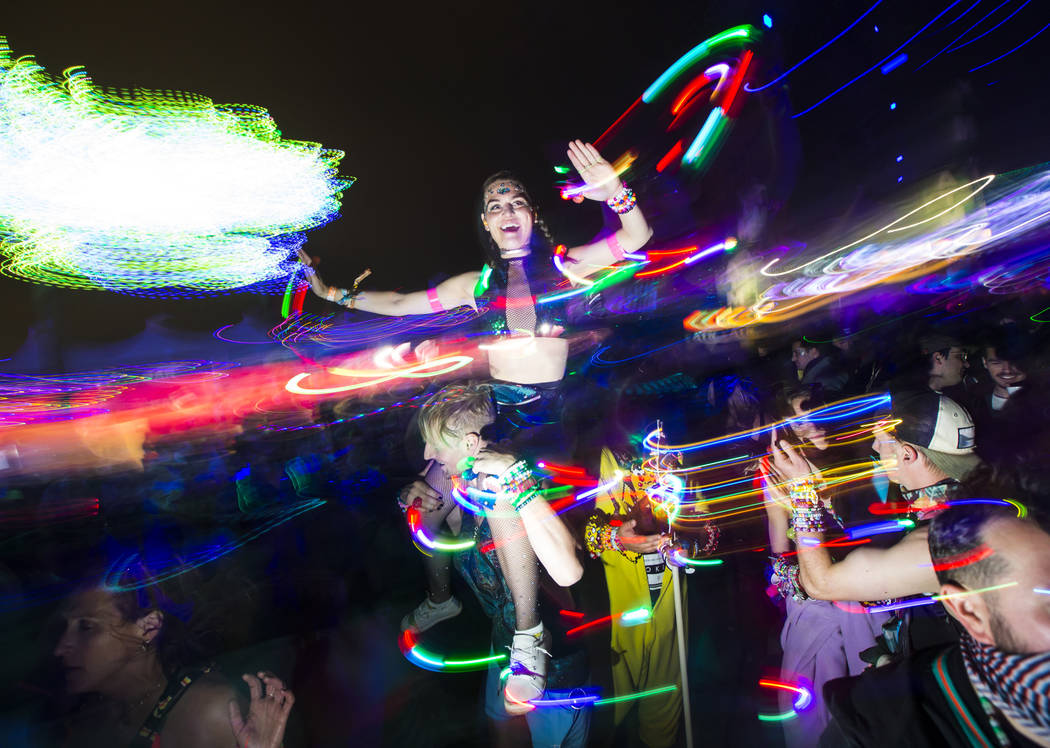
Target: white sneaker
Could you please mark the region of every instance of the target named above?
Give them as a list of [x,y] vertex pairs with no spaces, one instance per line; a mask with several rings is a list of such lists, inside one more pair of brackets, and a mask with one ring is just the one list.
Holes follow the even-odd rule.
[[409,630],[419,633],[425,631],[440,622],[454,617],[460,614],[462,610],[462,604],[453,596],[441,604],[433,604],[428,597],[418,606],[401,620],[401,631]]
[[550,647],[550,635],[545,629],[537,635],[514,633],[510,654],[509,673],[504,690],[505,699],[509,702],[523,703],[541,696],[545,690],[548,658],[552,657],[546,647]]

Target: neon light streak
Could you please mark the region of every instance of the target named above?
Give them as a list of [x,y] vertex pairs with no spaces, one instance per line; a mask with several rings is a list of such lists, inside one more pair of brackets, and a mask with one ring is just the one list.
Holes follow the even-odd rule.
[[683,152],[684,147],[680,139],[670,150],[667,154],[660,159],[656,166],[657,172],[661,172]]
[[870,524],[848,529],[847,534],[850,539],[854,539],[895,532],[911,529],[915,528],[915,522],[911,520],[906,519],[902,520],[894,520]]
[[[912,228],[942,216],[968,201],[989,186],[994,179],[996,175],[987,175],[943,193],[912,210],[888,224],[855,241],[829,252],[792,269],[775,273],[768,270],[779,262],[779,258],[773,259],[762,268],[762,274],[771,277],[777,277],[797,272],[811,265],[864,243],[881,233],[886,232],[900,231]],[[977,184],[981,184],[978,188],[936,215],[906,226],[898,226],[898,224],[944,198]]]
[[902,49],[913,41],[950,10],[963,0],[954,0],[950,4],[903,43],[878,62],[808,108],[792,115],[792,118],[798,118],[814,110],[847,88],[887,62],[891,58],[900,53]]
[[633,626],[648,622],[651,617],[651,610],[645,607],[633,610],[624,612],[620,617],[621,624],[625,626]]
[[599,698],[599,694],[591,694],[579,697],[572,697],[561,699],[533,699],[526,703],[538,708],[547,707],[562,707],[566,706],[576,708],[583,706],[594,705]]
[[[706,71],[695,78],[679,95],[671,107],[671,113],[677,115],[679,112],[692,97],[708,83],[712,82],[712,78],[707,74],[711,71]],[[728,66],[723,64],[719,66],[726,69],[720,72],[720,77],[723,77],[728,70]]]
[[627,695],[602,699],[594,702],[596,706],[618,703],[649,697],[678,690],[678,685],[667,686]]
[[1017,512],[1018,518],[1022,519],[1027,516],[1027,508],[1019,502],[1011,500],[990,499],[976,498],[977,499],[954,500],[945,502],[945,506],[961,506],[979,504],[983,504],[1005,506],[1012,506]]
[[1034,592],[1038,594],[1050,595],[1050,589],[1039,588],[1037,587],[1033,589],[1033,593]]
[[757,92],[769,87],[777,83],[785,78],[805,63],[821,52],[848,32],[873,11],[877,7],[884,1],[878,0],[874,4],[842,31],[833,37],[828,41],[781,74],[769,82],[761,86],[753,88],[745,84],[745,91],[752,92]]
[[578,611],[564,610],[564,609],[559,611],[560,615],[567,617],[581,619],[585,617],[585,613]]
[[471,540],[456,542],[440,541],[429,537],[422,523],[421,514],[418,508],[410,507],[406,513],[406,519],[410,529],[421,544],[430,549],[445,552],[455,552],[469,549],[475,545],[475,541]]
[[450,671],[463,672],[487,669],[490,665],[499,663],[507,658],[507,654],[495,654],[485,657],[465,659],[447,659],[424,650],[416,643],[410,631],[406,631],[402,635],[399,642],[400,647],[407,658],[424,669],[435,671]]
[[924,598],[909,600],[894,604],[868,607],[869,613],[883,612],[927,605],[944,600],[968,596],[1016,586],[1018,582],[1014,581],[988,587],[943,595],[936,595]]
[[[942,54],[957,51],[977,41],[993,31],[1011,18],[1029,4],[1031,0],[1027,0],[991,28],[962,44],[953,47],[957,41],[962,38],[1001,8],[1012,0],[1005,0],[983,16],[954,39],[940,51],[917,68],[916,71],[920,70]],[[951,23],[958,20],[975,7],[981,1],[979,0]]]
[[884,64],[880,69],[881,73],[885,76],[908,60],[908,55],[905,53],[901,53],[896,57]]
[[673,554],[675,560],[684,566],[696,567],[709,566],[716,566],[724,564],[724,559],[693,559],[683,556],[677,549]]
[[988,66],[1010,55],[1025,46],[1041,34],[1048,28],[1050,28],[1050,22],[1026,40],[1007,52],[989,61],[969,70],[971,73]]
[[960,557],[952,557],[943,559],[937,563],[931,564],[932,569],[936,572],[949,570],[959,568],[985,559],[993,555],[994,550],[986,545],[970,553],[964,554]]
[[724,114],[721,108],[714,108],[709,114],[704,124],[682,159],[682,164],[691,164],[698,160],[705,147],[717,137],[718,129],[722,122]]
[[611,622],[613,616],[609,615],[586,623],[568,630],[566,632],[566,636],[573,636],[583,631],[590,629],[607,622]]
[[751,50],[746,50],[742,56],[739,62],[731,84],[720,106],[726,116],[730,115],[734,103],[746,76],[749,67],[754,55]]
[[[837,402],[810,412],[804,419],[794,418],[785,419],[754,429],[690,444],[664,445],[662,449],[677,452],[688,452],[767,433],[800,420],[807,420],[815,422],[825,422],[842,419],[890,405],[890,397],[887,393],[854,398]],[[659,431],[655,429],[642,440],[646,448],[652,450],[661,448],[657,440]]]
[[582,294],[588,294],[596,293],[629,277],[646,264],[644,261],[613,268],[608,274],[596,280],[591,287],[572,289],[565,291],[545,294],[537,298],[537,305],[550,303]]
[[797,693],[798,697],[793,706],[796,711],[802,711],[808,708],[813,702],[813,696],[811,690],[800,684],[796,684],[786,683],[769,679],[763,679],[759,681],[759,686],[789,691]]
[[702,42],[684,55],[671,66],[643,93],[641,100],[650,104],[654,98],[660,94],[662,90],[697,60],[701,58],[714,48],[730,41],[748,39],[755,30],[749,25],[742,25],[725,31]]
[[340,376],[365,378],[370,377],[367,381],[348,385],[314,389],[303,387],[299,384],[312,375],[310,372],[303,372],[292,377],[284,386],[287,391],[301,395],[320,395],[341,393],[375,385],[401,378],[424,378],[446,374],[470,364],[473,360],[471,356],[453,355],[418,364],[402,369],[388,371],[349,370],[335,367],[328,369],[329,373]]
[[545,461],[541,462],[536,462],[537,466],[553,473],[562,473],[582,477],[586,476],[586,472],[584,468],[569,466],[564,466],[549,462]]
[[602,493],[609,491],[620,483],[625,475],[618,470],[615,475],[607,482],[597,486],[589,490],[576,495],[575,501],[578,502],[589,500]]
[[129,554],[113,564],[104,576],[103,587],[111,592],[125,592],[147,587],[170,579],[222,557],[242,547],[249,542],[298,516],[328,503],[320,499],[309,499],[272,512],[258,513],[260,517],[268,518],[248,533],[238,539],[225,542],[197,553],[191,554],[182,561],[166,570],[156,570],[146,579],[126,584],[120,582],[121,577],[139,557],[138,553]]

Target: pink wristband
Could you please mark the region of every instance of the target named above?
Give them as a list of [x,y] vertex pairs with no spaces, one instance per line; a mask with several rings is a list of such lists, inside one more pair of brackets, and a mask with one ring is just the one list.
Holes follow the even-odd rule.
[[614,233],[609,234],[606,238],[606,243],[613,255],[616,261],[618,262],[623,260],[626,254],[619,242],[614,231]]
[[435,288],[429,288],[426,293],[431,309],[436,312],[443,311],[445,310],[439,299]]

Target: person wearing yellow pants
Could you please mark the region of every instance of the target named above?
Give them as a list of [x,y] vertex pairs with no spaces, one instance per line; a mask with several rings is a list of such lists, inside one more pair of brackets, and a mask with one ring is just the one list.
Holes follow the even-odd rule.
[[[680,666],[675,634],[675,609],[672,570],[667,567],[659,550],[669,540],[665,534],[640,535],[635,532],[636,519],[625,519],[637,500],[648,501],[644,487],[645,477],[629,474],[597,497],[594,513],[587,522],[584,538],[592,557],[600,558],[606,574],[612,617],[611,645],[613,681],[616,697],[680,683]],[[674,745],[682,715],[682,695],[680,689],[632,701],[615,703],[614,723],[619,726],[633,707],[638,707],[639,738],[650,748],[661,748]],[[621,470],[611,450],[602,449],[600,485],[609,484]],[[637,625],[624,625],[619,614],[641,608],[651,610],[650,618]]]

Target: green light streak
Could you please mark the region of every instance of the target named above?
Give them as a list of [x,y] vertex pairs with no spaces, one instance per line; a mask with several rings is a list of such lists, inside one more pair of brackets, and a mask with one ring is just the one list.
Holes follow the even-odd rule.
[[748,39],[758,31],[749,25],[743,25],[729,29],[702,42],[680,58],[659,77],[642,95],[642,100],[646,103],[650,103],[657,96],[686,69],[715,48],[729,42]]
[[640,699],[646,697],[674,691],[678,690],[678,685],[670,685],[664,687],[622,696],[599,699],[594,702],[595,706],[605,705]]

